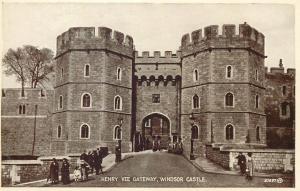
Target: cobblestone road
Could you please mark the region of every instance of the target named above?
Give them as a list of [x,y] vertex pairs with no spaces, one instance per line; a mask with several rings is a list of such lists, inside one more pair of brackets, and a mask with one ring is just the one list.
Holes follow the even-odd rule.
[[154,153],[148,153],[134,156],[116,165],[111,171],[104,174],[105,175],[91,176],[89,181],[83,182],[73,183],[66,185],[59,184],[54,186],[59,186],[92,187],[292,187],[293,183],[292,178],[282,177],[282,183],[278,183],[277,178],[275,182],[270,182],[276,179],[268,178],[256,177],[251,181],[247,181],[244,177],[240,176],[228,175],[205,173],[200,171],[184,158],[182,156],[161,152]]

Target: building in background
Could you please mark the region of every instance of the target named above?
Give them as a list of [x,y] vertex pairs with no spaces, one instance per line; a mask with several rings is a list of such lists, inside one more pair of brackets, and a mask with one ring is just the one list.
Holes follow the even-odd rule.
[[269,72],[266,67],[265,79],[266,77],[266,90],[265,101],[266,103],[265,110],[267,121],[267,142],[270,148],[294,148],[295,144],[295,69],[288,68],[285,72],[281,58],[279,62],[279,67],[272,67]]
[[141,56],[134,49],[133,39],[128,35],[102,27],[96,29],[83,27],[71,28],[57,38],[57,50],[55,66],[55,80],[53,89],[46,90],[36,89],[26,89],[23,98],[20,89],[2,89],[1,119],[2,155],[6,156],[19,155],[66,155],[95,149],[99,147],[108,147],[113,153],[115,144],[121,140],[122,152],[137,151],[143,149],[151,149],[153,141],[160,140],[162,147],[166,147],[169,140],[175,142],[182,138],[185,154],[193,153],[200,156],[205,156],[206,144],[239,146],[246,145],[265,147],[268,142],[268,128],[294,128],[295,98],[295,69],[288,69],[285,74],[282,64],[277,68],[271,68],[271,72],[265,71],[264,35],[245,23],[238,26],[238,34],[234,25],[223,25],[222,29],[212,25],[183,36],[178,52],[165,51],[164,55],[157,51],[151,57],[149,52],[143,52]]

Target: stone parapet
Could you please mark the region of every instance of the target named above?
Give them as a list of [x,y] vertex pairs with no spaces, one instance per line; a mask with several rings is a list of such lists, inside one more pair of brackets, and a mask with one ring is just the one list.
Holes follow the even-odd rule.
[[201,29],[194,31],[190,34],[186,34],[182,36],[181,45],[180,49],[182,52],[182,56],[186,56],[194,54],[198,52],[206,51],[210,51],[214,49],[228,49],[229,51],[232,49],[247,49],[255,52],[264,57],[264,35],[253,28],[246,23],[239,25],[239,32],[240,33],[236,34],[236,26],[231,24],[227,24],[222,26],[222,32],[219,36],[219,26],[215,25],[208,26],[204,28],[204,36]]
[[133,38],[127,34],[126,36],[122,33],[118,31],[112,31],[112,29],[104,27],[98,27],[98,32],[96,35],[94,27],[73,27],[68,30],[57,37],[57,57],[69,50],[93,50],[98,49],[107,50],[131,57],[133,57],[133,50],[134,46],[133,43]]

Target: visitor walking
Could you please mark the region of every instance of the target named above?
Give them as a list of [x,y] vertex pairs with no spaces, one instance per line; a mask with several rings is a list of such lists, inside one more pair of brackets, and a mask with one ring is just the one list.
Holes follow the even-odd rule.
[[89,166],[87,162],[83,160],[80,161],[81,175],[81,179],[84,181],[88,180],[88,176],[89,172],[88,173],[89,169]]
[[253,153],[249,152],[247,158],[247,163],[246,178],[248,180],[252,180],[253,178],[254,165],[252,157],[252,154]]
[[86,161],[90,167],[91,169],[90,168],[92,174],[94,170],[94,162],[95,164],[93,153],[92,151],[89,151],[87,157],[87,161]]
[[56,159],[54,158],[53,158],[51,163],[50,166],[50,174],[49,176],[52,184],[57,184],[59,181],[59,165]]
[[70,182],[70,175],[69,168],[70,166],[67,159],[65,158],[64,158],[62,163],[61,172],[61,179],[63,184],[69,184]]
[[99,175],[100,166],[100,162],[99,153],[98,155],[96,151],[93,151],[93,155],[91,156],[93,156],[94,164],[96,175]]
[[245,155],[242,154],[242,152],[239,152],[239,155],[235,158],[238,159],[238,163],[237,163],[240,167],[240,171],[241,175],[245,175],[246,169],[246,159]]

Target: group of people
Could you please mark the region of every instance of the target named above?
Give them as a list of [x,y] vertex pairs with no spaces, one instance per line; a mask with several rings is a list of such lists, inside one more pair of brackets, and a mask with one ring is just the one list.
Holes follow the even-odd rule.
[[252,180],[253,177],[254,165],[252,157],[252,153],[251,152],[247,153],[247,156],[243,155],[243,154],[241,151],[236,158],[237,160],[238,158],[238,163],[237,163],[240,167],[240,171],[243,176],[245,176],[247,180]]
[[85,152],[81,154],[80,159],[83,166],[87,166],[91,171],[91,173],[93,173],[95,169],[96,175],[99,175],[99,171],[101,171],[101,173],[103,173],[101,164],[102,164],[103,157],[100,151],[100,149],[96,149],[98,150],[90,151],[89,151],[87,155]]
[[[82,153],[80,157],[80,160],[75,168],[74,172],[73,173],[75,182],[79,181],[80,180],[84,180],[82,181],[88,180],[88,176],[90,172],[93,173],[95,169],[96,176],[97,174],[98,176],[100,171],[103,175],[102,164],[103,157],[100,151],[100,149],[96,149],[98,150],[91,151],[86,154],[86,152]],[[57,184],[59,181],[59,164],[57,160],[58,159],[53,158],[51,163],[50,164],[50,173],[48,178],[47,181],[50,180],[52,184]],[[63,158],[62,162],[61,171],[61,180],[63,184],[67,184],[70,183],[70,165],[67,159]]]
[[183,145],[182,140],[183,139],[179,138],[178,141],[176,141],[172,142],[171,139],[172,138],[169,138],[168,147],[168,151],[169,153],[182,154],[183,152]]
[[159,152],[161,149],[161,140],[160,136],[153,138],[152,145],[152,149],[154,152],[158,150]]
[[[58,161],[54,158],[53,158],[51,163],[50,164],[50,173],[48,179],[47,177],[47,181],[50,180],[52,184],[57,184],[59,181],[59,165]],[[62,161],[61,174],[61,179],[63,183],[64,184],[68,184],[70,181],[70,175],[69,170],[70,166],[68,160],[65,158],[64,157]]]

